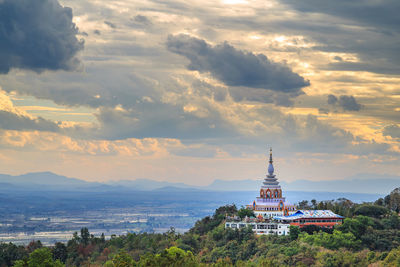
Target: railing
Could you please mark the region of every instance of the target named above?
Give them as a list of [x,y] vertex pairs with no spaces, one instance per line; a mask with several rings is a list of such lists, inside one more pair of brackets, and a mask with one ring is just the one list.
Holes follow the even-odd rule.
[[271,198],[269,199],[265,198],[257,197],[257,202],[268,202],[277,203],[281,201],[285,202],[285,197],[279,198]]

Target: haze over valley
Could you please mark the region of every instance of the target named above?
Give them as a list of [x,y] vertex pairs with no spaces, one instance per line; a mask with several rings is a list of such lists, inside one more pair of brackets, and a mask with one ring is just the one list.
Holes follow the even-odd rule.
[[[90,228],[92,233],[99,235],[104,233],[108,239],[112,235],[120,235],[129,232],[164,232],[173,227],[179,232],[184,232],[193,226],[196,221],[213,213],[215,208],[227,204],[235,204],[239,207],[248,204],[254,196],[257,186],[261,185],[261,180],[249,180],[238,183],[234,181],[216,181],[208,186],[202,187],[192,186],[180,183],[159,182],[145,179],[107,183],[89,182],[57,175],[49,172],[43,173],[30,173],[19,176],[0,175],[1,182],[0,195],[0,211],[3,215],[0,221],[0,241],[7,242],[11,241],[26,244],[35,239],[39,239],[46,244],[52,244],[58,241],[65,241],[71,238],[72,234],[84,227]],[[322,192],[309,191],[287,191],[287,199],[294,203],[304,200],[335,200],[339,198],[346,198],[355,202],[374,201],[387,193],[364,193]]]

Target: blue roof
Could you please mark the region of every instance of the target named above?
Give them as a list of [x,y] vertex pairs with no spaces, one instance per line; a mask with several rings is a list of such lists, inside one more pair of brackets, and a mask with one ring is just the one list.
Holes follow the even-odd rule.
[[334,213],[330,210],[299,210],[295,213],[287,216],[280,216],[274,217],[274,219],[281,220],[293,220],[301,218],[345,218],[342,216],[338,215]]

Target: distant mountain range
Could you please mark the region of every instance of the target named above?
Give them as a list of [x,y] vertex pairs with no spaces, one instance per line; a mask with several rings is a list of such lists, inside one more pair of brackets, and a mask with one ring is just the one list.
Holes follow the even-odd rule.
[[287,190],[312,191],[346,192],[361,193],[369,193],[386,194],[390,193],[394,189],[400,187],[400,176],[386,175],[370,174],[366,173],[362,173],[347,178],[342,180],[315,181],[303,180],[299,180],[289,183],[281,183]]
[[147,179],[137,179],[135,180],[122,180],[118,181],[108,182],[106,184],[111,186],[122,187],[138,190],[152,190],[164,188],[169,188],[196,189],[194,188],[199,189],[202,187],[198,187],[189,185],[182,183],[175,183],[171,182],[159,181]]
[[[382,194],[388,194],[395,188],[400,187],[400,176],[369,174],[365,173],[363,174],[358,174],[345,179],[335,180],[324,180],[318,181],[302,180],[298,180],[291,182],[280,181],[281,186],[287,191],[319,192],[344,192],[359,193]],[[238,180],[234,181],[216,180],[213,183],[203,188],[210,190],[230,191],[239,190],[239,189],[245,191],[258,189],[262,181],[258,180]]]
[[[105,183],[93,182],[89,182],[74,178],[70,178],[49,172],[38,172],[36,173],[29,173],[17,176],[0,174],[0,191],[4,191],[15,190],[19,191],[24,190],[32,190],[41,191],[45,190],[90,191],[95,191],[99,192],[104,191],[127,190],[138,191],[161,190],[167,191],[186,190],[221,191],[257,191],[262,182],[261,180],[237,180],[233,181],[221,180],[216,180],[208,186],[194,186],[181,183],[175,183],[144,179],[113,181]],[[341,192],[379,194],[387,194],[395,188],[400,187],[400,176],[377,175],[371,174],[359,174],[343,180],[314,181],[306,180],[299,180],[287,183],[281,180],[281,184],[285,191],[320,192]]]
[[4,174],[0,174],[0,191],[11,190],[23,191],[26,190],[36,190],[40,191],[53,190],[66,190],[71,191],[76,190],[80,191],[91,190],[106,190],[110,189],[110,186],[101,183],[93,182],[87,182],[83,180],[72,178],[67,177],[55,174],[51,172],[37,172],[33,173],[29,173],[17,176],[8,175]]

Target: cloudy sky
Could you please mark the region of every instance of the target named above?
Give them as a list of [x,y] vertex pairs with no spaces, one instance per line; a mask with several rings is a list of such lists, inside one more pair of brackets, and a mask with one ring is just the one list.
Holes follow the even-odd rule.
[[145,178],[205,186],[214,180],[262,179],[266,169],[266,159],[269,147],[273,147],[276,169],[281,180],[289,182],[300,179],[318,180],[341,179],[361,173],[395,175],[400,173],[400,18],[400,2],[396,0],[323,1],[319,0],[191,0],[60,0],[0,0],[0,173],[15,174],[37,171],[48,171],[92,181]]

